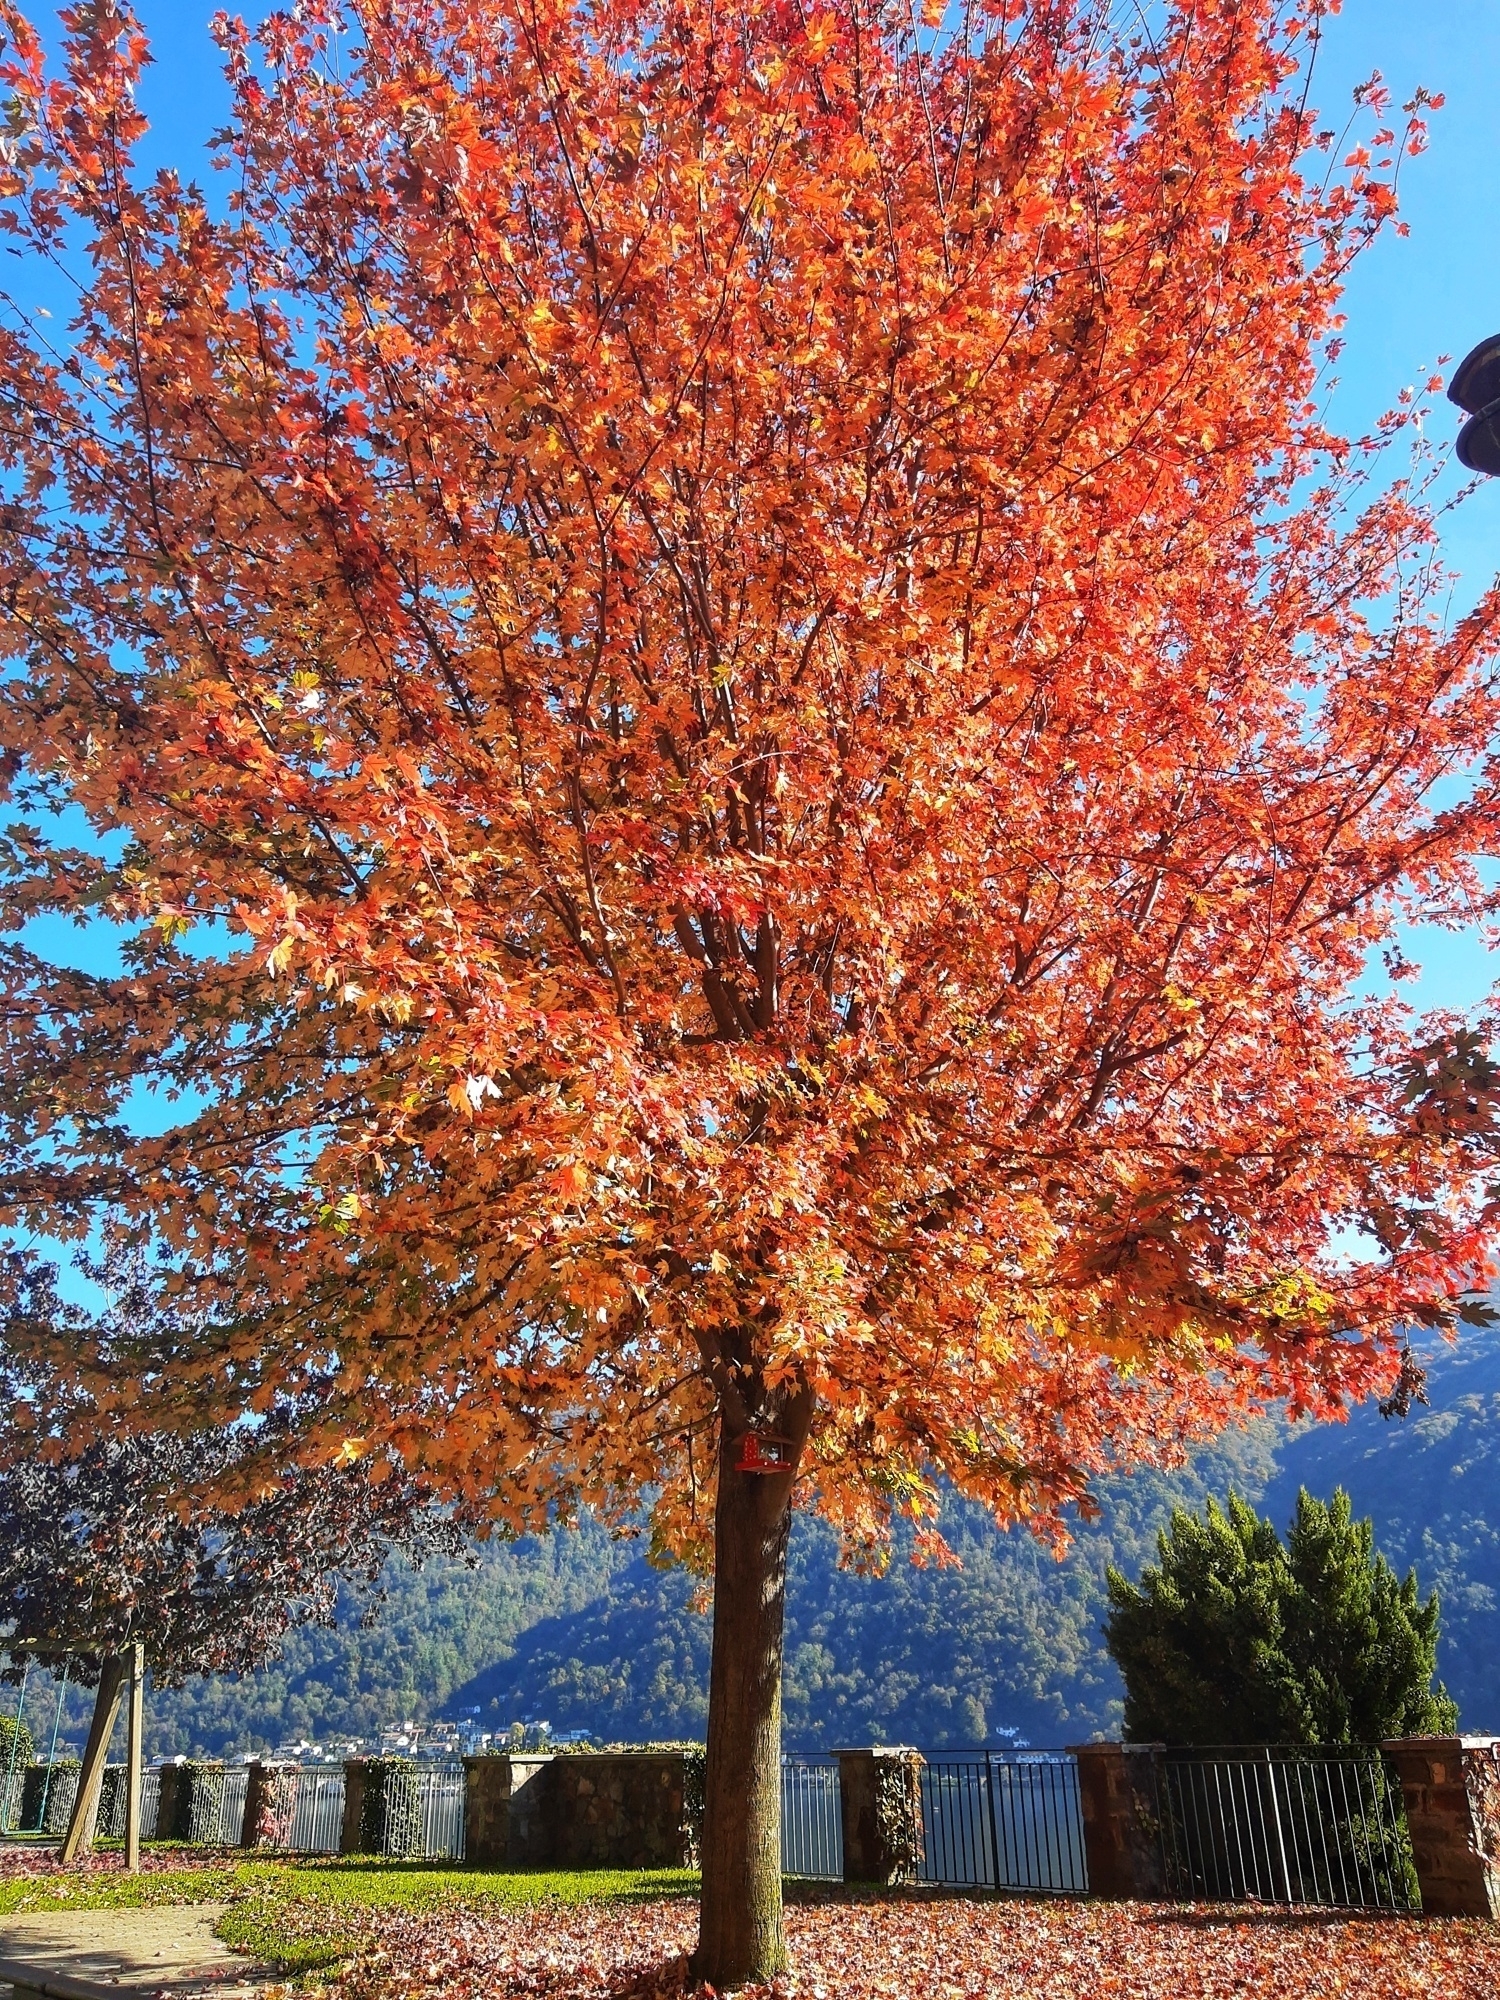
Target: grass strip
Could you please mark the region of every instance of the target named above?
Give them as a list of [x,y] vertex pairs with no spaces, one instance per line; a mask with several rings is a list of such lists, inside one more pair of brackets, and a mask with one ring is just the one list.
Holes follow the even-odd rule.
[[[0,1878],[0,1915],[75,1909],[137,1908],[210,1901],[229,1904],[214,1929],[225,1944],[291,1976],[317,1975],[347,1961],[376,1936],[381,1910],[502,1909],[549,1903],[636,1902],[697,1893],[700,1878],[692,1870],[556,1870],[501,1871],[364,1856],[287,1858],[226,1855],[223,1861],[178,1868],[153,1865],[137,1875],[95,1868]],[[170,1847],[152,1847],[148,1859],[158,1865],[174,1851]]]
[[449,1907],[504,1910],[546,1903],[634,1902],[697,1893],[698,1877],[687,1871],[492,1871],[457,1869],[439,1864],[383,1863],[362,1859],[277,1869],[257,1868],[254,1886],[232,1903],[215,1928],[223,1942],[290,1975],[309,1975],[334,1969],[377,1938],[381,1911],[429,1911]]

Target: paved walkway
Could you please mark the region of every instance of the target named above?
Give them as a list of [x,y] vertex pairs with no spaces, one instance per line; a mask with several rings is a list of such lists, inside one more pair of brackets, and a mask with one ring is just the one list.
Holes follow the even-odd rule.
[[211,1993],[221,2000],[252,1994],[265,1971],[232,1951],[212,1934],[224,1903],[149,1908],[68,1911],[0,1918],[0,2000],[4,2000],[6,1981],[14,1985],[17,2000],[41,1993],[51,2000],[125,2000],[125,1996],[160,1994],[182,1996]]

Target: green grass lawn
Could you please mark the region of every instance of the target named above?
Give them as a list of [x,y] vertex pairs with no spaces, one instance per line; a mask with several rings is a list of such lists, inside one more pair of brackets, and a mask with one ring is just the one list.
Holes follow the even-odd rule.
[[[216,1928],[225,1943],[293,1974],[315,1973],[347,1959],[372,1932],[379,1911],[427,1910],[448,1906],[511,1908],[537,1903],[630,1902],[698,1892],[698,1874],[686,1870],[492,1871],[435,1863],[390,1861],[369,1856],[287,1859],[227,1858],[191,1867],[154,1866],[138,1875],[95,1872],[0,1878],[0,1916],[63,1909],[132,1908],[176,1903],[222,1901],[230,1904]],[[158,1865],[171,1853],[169,1847],[150,1850]]]

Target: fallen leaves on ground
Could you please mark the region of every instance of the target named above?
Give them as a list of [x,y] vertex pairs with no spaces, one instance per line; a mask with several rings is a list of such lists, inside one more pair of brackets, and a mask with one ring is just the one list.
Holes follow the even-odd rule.
[[[1108,2000],[1242,2000],[1261,1993],[1288,2000],[1396,2000],[1432,1995],[1445,2000],[1490,2000],[1500,1989],[1500,1927],[1473,1922],[1349,1916],[1251,1907],[1189,1907],[910,1896],[864,1901],[833,1899],[790,1906],[786,1920],[795,1970],[784,1980],[745,1993],[811,2000]],[[379,1946],[363,1954],[339,1984],[341,2000],[638,2000],[689,1992],[685,1962],[696,1932],[696,1908],[680,1902],[530,1908],[500,1915],[467,1911],[381,1917]]]
[[[0,1881],[21,1877],[54,1883],[82,1876],[125,1875],[124,1854],[118,1849],[92,1850],[66,1866],[59,1862],[57,1847],[20,1842],[0,1844]],[[245,1855],[237,1848],[163,1846],[142,1848],[140,1869],[145,1873],[221,1870],[242,1863]]]

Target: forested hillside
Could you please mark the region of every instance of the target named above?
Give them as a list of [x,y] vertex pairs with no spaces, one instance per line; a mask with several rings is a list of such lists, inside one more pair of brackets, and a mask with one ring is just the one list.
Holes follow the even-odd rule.
[[1293,1433],[1282,1442],[1262,1506],[1284,1524],[1301,1483],[1324,1496],[1340,1485],[1351,1494],[1356,1513],[1373,1518],[1377,1542],[1399,1571],[1414,1565],[1423,1588],[1437,1587],[1443,1611],[1440,1674],[1459,1705],[1462,1728],[1500,1734],[1500,1343],[1485,1340],[1441,1352],[1431,1369],[1429,1409],[1416,1408],[1405,1422],[1384,1422],[1373,1407],[1360,1410],[1348,1424]]
[[[1484,1343],[1438,1360],[1431,1377],[1432,1407],[1390,1424],[1366,1407],[1346,1426],[1293,1430],[1265,1425],[1227,1439],[1181,1475],[1120,1480],[1105,1490],[1102,1522],[1080,1530],[1061,1564],[1023,1532],[1000,1536],[976,1509],[953,1505],[944,1524],[962,1570],[913,1569],[904,1546],[879,1580],[839,1571],[835,1539],[817,1523],[799,1522],[793,1541],[787,1656],[787,1741],[808,1746],[874,1739],[938,1746],[1002,1740],[1011,1730],[1035,1744],[1069,1742],[1115,1723],[1119,1684],[1098,1635],[1106,1564],[1138,1569],[1174,1499],[1194,1504],[1232,1484],[1284,1522],[1300,1482],[1323,1495],[1344,1484],[1396,1565],[1416,1564],[1423,1586],[1438,1585],[1444,1605],[1443,1674],[1469,1729],[1500,1725],[1500,1344]],[[295,1634],[281,1663],[244,1682],[197,1683],[151,1702],[153,1750],[214,1749],[343,1731],[367,1736],[389,1721],[479,1710],[483,1728],[544,1716],[556,1729],[589,1728],[611,1739],[702,1735],[709,1629],[686,1576],[652,1570],[635,1542],[614,1543],[595,1529],[478,1552],[475,1565],[393,1566],[375,1626],[361,1630],[354,1611],[340,1630]]]

